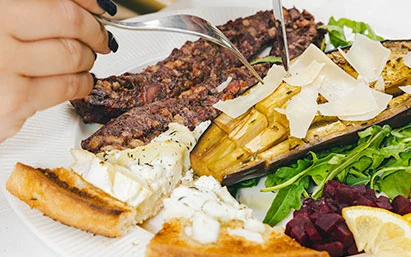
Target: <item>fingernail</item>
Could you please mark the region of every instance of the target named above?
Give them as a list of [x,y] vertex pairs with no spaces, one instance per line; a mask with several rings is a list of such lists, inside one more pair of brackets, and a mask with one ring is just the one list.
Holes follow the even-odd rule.
[[94,73],[90,73],[93,78],[94,84],[95,86],[97,83],[97,79]]
[[97,58],[97,53],[94,52],[95,61]]
[[117,8],[116,4],[115,4],[110,0],[97,0],[97,2],[102,9],[106,11],[106,12],[112,16],[114,16],[117,12]]
[[109,30],[108,33],[108,45],[111,51],[115,53],[118,50],[119,46],[116,40],[113,35]]

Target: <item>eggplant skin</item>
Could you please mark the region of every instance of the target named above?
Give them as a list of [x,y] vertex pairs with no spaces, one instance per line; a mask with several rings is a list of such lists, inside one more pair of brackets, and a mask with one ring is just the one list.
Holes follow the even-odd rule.
[[[411,120],[411,96],[403,93],[398,87],[411,84],[411,69],[404,64],[403,58],[411,49],[411,40],[388,40],[383,42],[384,46],[391,50],[390,58],[383,70],[382,75],[386,83],[386,92],[394,96],[385,110],[372,120],[358,122],[346,121],[341,121],[334,117],[317,116],[310,127],[305,139],[298,139],[289,136],[289,125],[285,115],[277,112],[274,108],[284,108],[292,97],[299,93],[300,88],[283,83],[269,96],[257,104],[246,113],[234,120],[223,113],[214,120],[212,124],[202,136],[190,155],[191,162],[193,170],[199,175],[212,175],[225,185],[229,186],[245,180],[263,176],[297,159],[301,158],[310,151],[318,151],[332,146],[352,143],[358,139],[357,133],[372,125],[383,125],[387,124],[395,128],[408,124]],[[353,77],[359,76],[336,49],[327,53],[330,58],[340,67]],[[321,103],[324,99],[319,98]]]

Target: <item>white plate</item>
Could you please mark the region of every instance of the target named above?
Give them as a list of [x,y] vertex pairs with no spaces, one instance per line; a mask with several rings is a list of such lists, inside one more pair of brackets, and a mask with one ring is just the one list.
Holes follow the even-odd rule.
[[[146,245],[153,235],[137,226],[129,235],[119,239],[109,239],[87,233],[65,226],[42,215],[39,211],[30,209],[29,207],[12,196],[5,189],[4,183],[17,161],[39,167],[52,167],[67,166],[73,161],[68,150],[73,147],[78,147],[80,140],[96,128],[96,126],[84,126],[69,104],[67,103],[39,113],[29,120],[21,131],[13,138],[0,145],[0,185],[6,199],[24,223],[44,242],[59,255],[68,256],[143,256]],[[167,56],[173,48],[181,46],[186,40],[195,40],[194,37],[170,33],[146,32],[129,32],[110,28],[120,43],[119,53],[105,56],[100,56],[93,71],[100,77],[122,73],[126,71],[136,71]],[[230,19],[255,13],[256,9],[244,8],[204,8],[200,9],[183,10],[172,13],[187,13],[199,15],[217,24],[222,24]],[[365,13],[360,10],[354,9],[355,13],[351,16],[343,15],[347,17],[365,17],[360,20],[371,22],[379,33],[378,27],[385,31],[389,31],[388,28],[395,28],[395,33],[391,30],[390,38],[394,33],[397,38],[411,36],[409,33],[411,26],[410,22],[382,18],[378,19],[370,12]],[[307,6],[308,1],[303,1],[306,8],[318,17],[324,18],[325,23],[331,14],[339,16],[337,8],[330,14],[326,8],[319,8],[318,2],[313,1],[312,10]],[[148,16],[134,18],[138,20],[165,15],[167,13],[158,13]],[[344,8],[340,12],[344,14]]]

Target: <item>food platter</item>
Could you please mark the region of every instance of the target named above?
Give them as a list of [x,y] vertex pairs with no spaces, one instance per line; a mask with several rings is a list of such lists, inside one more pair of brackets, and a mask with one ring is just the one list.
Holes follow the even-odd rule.
[[[39,113],[29,121],[18,135],[0,146],[0,151],[2,172],[6,174],[10,173],[15,163],[19,161],[35,166],[48,167],[68,166],[72,161],[68,149],[79,146],[80,140],[95,130],[96,126],[85,126],[72,110],[69,104],[65,103],[49,110]],[[6,192],[2,181],[2,189],[7,200],[20,218],[36,235],[58,254],[65,256],[113,256],[114,254],[124,256],[142,256],[145,246],[150,239],[152,234],[138,227],[126,236],[119,239],[109,239],[89,234],[64,226],[45,217],[38,211],[29,208]],[[137,71],[165,57],[172,49],[181,45],[187,40],[195,39],[186,36],[168,33],[156,33],[152,32],[132,33],[111,29],[116,36],[121,46],[119,53],[115,55],[99,56],[94,72],[100,77],[122,73],[126,71]],[[178,13],[187,13],[199,15],[218,25],[230,19],[251,14],[257,11],[256,9],[244,8],[220,8],[216,9],[196,9],[179,11]],[[151,15],[153,17],[166,14],[162,13]],[[148,19],[148,16],[136,19]],[[403,32],[407,29],[405,23]]]
[[[16,162],[21,162],[40,167],[58,167],[63,166],[68,167],[73,161],[69,149],[79,147],[80,141],[96,129],[99,125],[84,125],[80,118],[76,115],[69,102],[39,113],[29,120],[17,136],[9,140],[0,146],[0,152],[3,178],[1,182],[2,192],[10,205],[25,224],[48,246],[61,256],[113,256],[119,254],[123,256],[144,256],[145,246],[152,237],[151,233],[137,227],[126,236],[118,239],[109,239],[87,233],[65,226],[46,217],[39,211],[31,209],[26,205],[15,198],[6,191],[4,185],[7,175],[10,174]],[[116,55],[100,56],[93,70],[99,77],[108,76],[112,74],[120,74],[127,71],[137,71],[167,56],[173,48],[181,46],[185,41],[196,39],[192,37],[170,33],[144,32],[134,33],[126,32],[110,28],[122,46]],[[251,14],[258,10],[250,8],[234,8],[232,9],[195,9],[178,11],[177,13],[187,13],[194,14],[204,17],[217,24],[223,23],[230,19]],[[167,14],[161,13],[142,18],[155,17]]]

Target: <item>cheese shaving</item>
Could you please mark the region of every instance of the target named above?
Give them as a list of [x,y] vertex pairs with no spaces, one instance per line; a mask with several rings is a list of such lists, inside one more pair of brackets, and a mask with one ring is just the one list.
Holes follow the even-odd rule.
[[325,97],[329,101],[339,99],[346,95],[357,85],[357,81],[352,77],[344,71],[316,46],[311,44],[301,56],[294,62],[292,66],[293,72],[300,73],[304,71],[314,60],[325,65],[324,66],[319,74],[325,77],[321,86],[320,85],[319,93]]
[[343,56],[359,74],[365,78],[368,82],[372,82],[378,80],[389,58],[391,51],[383,46],[379,41],[375,41],[365,36],[360,34],[356,34],[355,40],[352,45],[349,51],[346,53],[340,49],[339,50]]
[[373,111],[377,108],[377,104],[375,99],[369,86],[363,83],[358,83],[356,87],[351,90],[349,94],[338,100],[333,101],[323,104],[319,105],[319,110],[322,115],[329,116],[341,116],[343,115],[348,116],[365,114]]
[[217,92],[219,92],[220,93],[224,91],[231,82],[232,81],[232,77],[228,77],[227,80],[222,83],[216,88]]
[[318,90],[313,86],[309,87],[303,87],[300,93],[292,98],[288,104],[286,110],[286,115],[288,120],[290,124],[290,135],[297,138],[304,138],[317,112],[318,105],[317,104]]
[[380,75],[380,77],[376,83],[374,87],[376,91],[377,90],[381,92],[385,92],[385,84],[384,80]]
[[[306,69],[299,73],[296,72],[294,76],[284,78],[284,81],[289,84],[293,86],[304,86],[312,83],[317,77],[326,64],[322,63],[319,63],[319,62],[315,60],[314,59]],[[290,73],[294,74],[293,67],[292,65],[290,68]]]
[[399,89],[408,94],[411,94],[411,85],[406,85],[408,86],[400,86]]
[[383,111],[387,108],[387,106],[391,100],[392,99],[392,95],[387,94],[371,89],[373,95],[376,101],[377,107],[376,109],[370,112],[361,115],[347,116],[339,116],[337,117],[341,120],[358,121],[364,121],[369,120],[374,118]]
[[410,68],[411,68],[411,52],[408,52],[408,54],[404,56],[403,60],[405,65]]
[[263,80],[264,84],[259,83],[254,87],[250,91],[248,94],[240,96],[234,99],[225,101],[218,101],[213,107],[227,114],[232,118],[236,118],[245,113],[250,108],[268,96],[275,91],[282,81],[286,73],[283,66],[274,65],[268,72],[267,76]]

